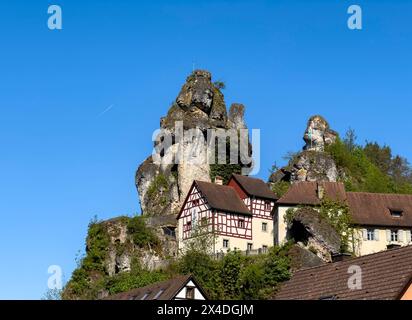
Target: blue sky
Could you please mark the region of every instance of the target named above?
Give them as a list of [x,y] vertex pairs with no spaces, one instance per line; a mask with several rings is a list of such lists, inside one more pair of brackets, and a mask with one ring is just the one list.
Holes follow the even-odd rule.
[[[76,252],[83,250],[88,221],[95,215],[103,219],[123,214],[132,214],[140,210],[133,176],[138,165],[151,151],[151,136],[190,72],[194,60],[197,68],[210,69],[215,79],[226,81],[225,99],[228,106],[234,102],[245,103],[248,127],[261,129],[262,167],[259,176],[266,179],[272,163],[282,164],[284,153],[301,149],[303,132],[309,115],[323,114],[334,129],[342,133],[349,127],[355,128],[361,143],[367,139],[389,144],[394,150],[412,160],[410,141],[412,62],[411,1],[350,1],[338,0],[306,1],[156,1],[56,1],[63,9],[63,30],[51,31],[47,27],[49,1],[33,1],[2,1],[0,5],[0,146],[1,150],[0,165],[0,299],[39,299],[47,289],[47,270],[50,265],[61,265],[67,281],[75,265]],[[363,8],[363,29],[355,32],[347,28],[347,7],[357,3]]]

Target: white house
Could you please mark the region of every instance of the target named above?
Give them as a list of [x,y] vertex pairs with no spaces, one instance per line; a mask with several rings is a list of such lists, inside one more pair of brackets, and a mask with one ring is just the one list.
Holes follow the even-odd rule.
[[288,239],[287,230],[287,226],[285,222],[285,216],[288,209],[303,206],[315,206],[320,205],[323,199],[328,198],[332,200],[340,201],[348,205],[354,226],[358,232],[358,237],[359,242],[355,253],[360,256],[382,251],[394,246],[404,246],[412,243],[411,233],[412,227],[412,195],[386,194],[354,192],[346,192],[343,184],[338,182],[299,182],[292,185],[286,194],[277,201],[274,216],[274,224],[275,244],[282,244]]

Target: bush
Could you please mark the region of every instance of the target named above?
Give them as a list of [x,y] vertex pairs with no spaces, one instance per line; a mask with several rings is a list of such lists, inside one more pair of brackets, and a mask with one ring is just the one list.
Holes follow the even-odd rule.
[[137,246],[142,248],[147,247],[157,247],[160,243],[159,239],[155,234],[152,229],[147,226],[145,220],[143,216],[135,216],[128,221],[127,228],[128,234],[131,236],[133,243]]

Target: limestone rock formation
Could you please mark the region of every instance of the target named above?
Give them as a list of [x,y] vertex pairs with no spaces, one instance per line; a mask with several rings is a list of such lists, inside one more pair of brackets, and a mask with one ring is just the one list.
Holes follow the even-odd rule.
[[[240,104],[232,104],[228,117],[223,95],[212,82],[212,77],[209,71],[201,70],[195,70],[187,79],[176,99],[170,108],[166,116],[160,119],[160,129],[169,133],[173,138],[173,145],[162,152],[163,159],[174,160],[178,155],[185,160],[178,163],[172,161],[154,162],[152,156],[148,157],[138,168],[135,179],[142,211],[143,214],[152,216],[157,215],[172,215],[177,214],[184,199],[191,185],[194,180],[211,181],[211,166],[206,162],[207,152],[207,142],[206,135],[208,129],[246,129],[244,118],[245,107]],[[179,121],[183,126],[183,130],[198,129],[197,134],[192,137],[181,137],[176,130]]]
[[327,181],[334,182],[343,176],[343,172],[340,172],[333,158],[325,151],[325,147],[335,142],[338,136],[336,132],[330,129],[329,125],[323,117],[319,116],[314,116],[309,119],[308,124],[303,137],[305,144],[302,151],[293,156],[288,165],[280,169],[272,174],[269,179],[269,183],[276,183],[280,181],[285,181],[293,183],[303,181]]
[[335,131],[331,130],[328,123],[322,116],[317,115],[311,117],[308,122],[308,124],[303,138],[306,144],[303,150],[324,151],[325,147],[335,142],[338,135]]
[[315,267],[321,265],[326,262],[320,258],[317,254],[309,250],[305,247],[299,244],[294,244],[287,253],[290,259],[290,264],[291,272],[304,268],[308,268]]
[[339,235],[335,229],[324,219],[320,216],[319,212],[311,208],[300,208],[294,213],[293,218],[288,227],[288,238],[293,239],[301,246],[311,251],[324,261],[330,262],[333,254],[337,254],[340,252],[341,244],[341,240]]

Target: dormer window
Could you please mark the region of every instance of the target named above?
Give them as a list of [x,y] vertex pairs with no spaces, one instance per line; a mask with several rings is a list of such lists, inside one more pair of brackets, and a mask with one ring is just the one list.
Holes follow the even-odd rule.
[[390,209],[390,213],[392,217],[398,218],[402,217],[403,213],[403,211],[399,209]]

